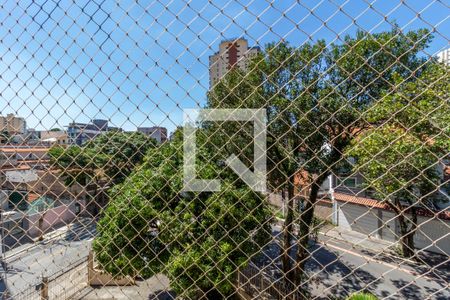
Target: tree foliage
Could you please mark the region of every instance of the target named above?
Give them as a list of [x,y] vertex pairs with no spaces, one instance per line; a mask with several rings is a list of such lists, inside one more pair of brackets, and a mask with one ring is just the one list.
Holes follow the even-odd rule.
[[50,161],[50,165],[60,171],[60,176],[64,179],[67,186],[78,184],[85,188],[86,194],[86,211],[93,216],[97,215],[102,207],[106,205],[107,199],[105,191],[112,186],[124,181],[127,176],[131,173],[133,169],[141,163],[147,150],[155,147],[156,143],[154,140],[139,132],[131,132],[127,133],[119,132],[109,132],[98,136],[91,141],[82,146],[75,145],[71,145],[67,147],[59,146],[52,147],[49,151]]
[[1,130],[3,131],[0,131],[0,143],[5,143],[5,144],[10,142],[11,136],[9,132],[5,130]]
[[446,157],[450,151],[449,127],[450,121],[450,105],[448,101],[450,94],[450,75],[448,67],[434,64],[429,66],[417,79],[406,83],[399,75],[395,81],[399,86],[375,103],[367,113],[367,119],[373,123],[374,127],[364,132],[353,144],[346,153],[356,158],[355,170],[361,173],[365,178],[366,186],[371,188],[377,196],[395,212],[399,221],[403,255],[410,257],[414,255],[414,236],[417,226],[417,208],[434,208],[432,204],[441,199],[434,194],[439,188],[441,181],[441,177],[438,171],[442,159]]
[[[208,96],[208,108],[265,108],[267,112],[267,145],[269,189],[288,190],[287,215],[284,227],[283,269],[290,282],[298,284],[304,275],[303,268],[308,256],[307,247],[313,219],[313,212],[320,187],[329,174],[337,173],[342,166],[344,150],[360,132],[371,125],[363,116],[364,112],[387,91],[391,89],[398,73],[406,81],[411,80],[414,74],[421,72],[424,61],[418,54],[425,48],[431,39],[429,32],[422,29],[405,33],[395,26],[392,30],[373,34],[358,32],[355,37],[347,36],[342,43],[327,46],[324,41],[305,43],[298,47],[292,47],[286,42],[268,44],[262,52],[254,58],[248,72],[242,72],[234,68],[215,86]],[[222,151],[225,158],[236,150],[229,151],[230,147],[246,149],[248,141],[240,143],[238,137],[247,135],[248,128],[217,124],[224,133],[215,141],[213,147],[218,155]],[[300,219],[293,220],[294,186],[294,177],[300,172],[308,174],[309,182],[308,186],[309,196],[305,199]],[[289,251],[293,236],[293,225],[294,221],[300,225],[297,241],[296,267],[292,266]],[[251,155],[245,151],[240,151],[242,160]]]
[[84,186],[96,182],[99,178],[111,184],[122,182],[142,160],[146,152],[150,148],[155,147],[156,143],[154,140],[141,133],[137,132],[124,133],[120,132],[109,132],[98,136],[84,145],[83,146],[73,145],[65,147],[59,145],[52,147],[49,151],[52,166],[61,170],[68,186],[76,182]]
[[234,290],[232,284],[236,268],[245,265],[267,242],[270,235],[270,213],[267,207],[265,196],[252,191],[235,177],[210,161],[210,153],[203,147],[199,147],[197,154],[197,169],[198,177],[204,179],[220,179],[223,187],[217,192],[183,192],[182,171],[183,173],[182,142],[178,132],[174,140],[148,152],[142,165],[129,176],[125,181],[110,192],[111,201],[98,225],[98,235],[94,242],[94,249],[100,265],[113,275],[136,275],[147,277],[159,272],[167,274],[171,280],[171,287],[181,296],[195,298],[199,295],[207,295],[210,299],[232,294]]

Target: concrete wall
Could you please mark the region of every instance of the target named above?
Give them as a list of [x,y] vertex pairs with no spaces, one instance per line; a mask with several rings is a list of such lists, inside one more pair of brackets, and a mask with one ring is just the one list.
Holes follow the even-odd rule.
[[[356,231],[374,237],[393,242],[397,242],[399,238],[399,226],[394,213],[388,210],[377,208],[372,208],[348,202],[343,202],[337,201],[337,225],[345,229]],[[420,216],[418,218],[418,229],[415,235],[415,245],[417,249],[422,249],[433,252],[446,255],[450,255],[450,220]]]
[[283,201],[281,195],[281,193],[269,193],[268,198],[268,203],[276,207],[281,209],[283,205]]
[[332,213],[333,215],[332,208],[332,202],[329,200],[319,200],[316,204],[314,210],[314,215],[318,218],[323,220],[332,221]]
[[424,249],[430,251],[438,253],[444,253],[450,256],[450,220],[447,220],[418,216],[419,229],[416,233],[415,238],[415,246],[420,249]]
[[338,202],[338,217],[337,219],[338,225],[347,230],[353,230],[358,232],[363,233],[369,236],[378,237],[378,210],[374,209],[368,209],[367,207],[356,205],[349,203],[342,203]]

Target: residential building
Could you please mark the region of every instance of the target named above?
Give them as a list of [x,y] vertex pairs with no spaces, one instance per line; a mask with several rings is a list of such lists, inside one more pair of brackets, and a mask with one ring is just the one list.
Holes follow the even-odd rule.
[[28,242],[44,233],[74,221],[80,214],[90,217],[91,213],[87,209],[89,201],[87,196],[88,188],[82,186],[77,183],[67,186],[60,171],[48,168],[37,169],[27,165],[19,167],[0,169],[0,201],[2,217],[0,221],[0,225],[3,229],[3,242],[7,249],[11,249],[24,243]]
[[[376,197],[372,191],[364,187],[364,178],[358,173],[347,176],[341,176],[331,175],[329,178],[330,188],[326,197],[330,199],[332,203],[330,207],[329,214],[333,223],[343,229],[355,231],[366,235],[370,238],[376,238],[385,240],[394,244],[398,242],[400,237],[400,226],[397,215],[388,205]],[[422,205],[416,206],[419,229],[414,236],[415,248],[446,255],[450,255],[450,210],[446,208],[445,197],[445,191],[446,185],[441,186],[441,190],[430,196],[436,198],[443,198],[442,206],[435,204]],[[409,208],[405,205],[403,213],[411,218]],[[447,167],[443,164],[443,183],[445,183],[445,177]],[[318,207],[324,206],[322,202]],[[435,203],[441,203],[440,200]]]
[[34,128],[27,128],[27,130],[25,134],[25,140],[27,144],[35,144],[39,143],[41,136],[41,131],[33,129]]
[[23,191],[27,194],[31,193],[61,200],[66,199],[80,198],[85,196],[86,190],[80,184],[76,183],[70,186],[65,185],[65,180],[60,171],[47,168],[43,169],[28,168],[22,167],[24,168],[17,169],[1,170],[0,173],[0,184],[2,191]]
[[[331,174],[320,187],[318,200],[315,205],[314,213],[317,218],[329,221],[343,230],[350,230],[366,235],[368,239],[374,238],[382,239],[395,245],[400,240],[400,226],[397,215],[391,208],[364,185],[364,177],[359,173]],[[431,196],[434,199],[438,198],[443,201],[435,201],[425,204],[416,207],[419,228],[414,237],[416,249],[447,255],[450,255],[450,204],[448,200],[448,192],[450,188],[450,168],[448,159],[444,159],[438,171],[442,176],[442,181],[441,189]],[[311,183],[307,172],[298,172],[294,178],[296,196],[294,200],[294,205],[301,210],[310,191]],[[283,198],[279,192],[269,194],[269,202],[273,205],[282,209],[284,214],[287,196]],[[410,211],[406,204],[403,213],[411,219]]]
[[222,41],[219,46],[219,51],[213,55],[209,57],[209,68],[210,88],[227,73],[230,68],[237,66],[243,70],[247,70],[251,57],[255,55],[260,51],[259,47],[249,47],[247,40],[242,38],[233,39],[227,40]]
[[37,167],[44,166],[48,161],[48,154],[49,148],[40,146],[6,146],[0,147],[0,169],[11,168],[17,168],[24,165],[28,166]]
[[51,130],[49,131],[41,131],[40,134],[40,142],[43,144],[52,145],[56,144],[61,145],[65,145],[69,144],[69,137],[67,131],[62,131],[64,130],[55,131]]
[[155,127],[139,127],[138,126],[137,131],[143,133],[148,136],[155,139],[158,143],[161,143],[167,141],[168,133],[167,134],[167,129],[163,127],[153,126]]
[[39,144],[40,138],[40,131],[36,131],[35,129],[27,128],[25,133],[16,134],[10,135],[7,141],[4,141],[9,144],[20,145],[34,145]]
[[74,144],[81,145],[85,143],[90,140],[94,139],[98,135],[110,131],[123,131],[119,128],[115,127],[109,127],[107,120],[98,119],[94,119],[91,123],[79,123],[75,122],[71,123],[67,126],[68,142],[70,144]]
[[7,114],[6,118],[5,116],[0,116],[0,132],[7,132],[9,135],[22,134],[26,133],[26,123],[24,118],[15,116],[14,114]]
[[445,65],[450,65],[450,48],[449,48],[442,51],[437,54],[438,61],[447,64]]

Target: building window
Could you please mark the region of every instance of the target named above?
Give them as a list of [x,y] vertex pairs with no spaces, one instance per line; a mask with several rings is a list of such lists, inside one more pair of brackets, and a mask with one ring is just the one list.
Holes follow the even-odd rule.
[[339,178],[338,176],[337,181],[337,185],[339,186],[351,188],[355,188],[358,186],[357,179],[356,177]]

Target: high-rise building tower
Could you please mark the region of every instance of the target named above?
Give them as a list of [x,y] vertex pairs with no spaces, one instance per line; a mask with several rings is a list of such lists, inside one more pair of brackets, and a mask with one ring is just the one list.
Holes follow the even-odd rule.
[[209,58],[209,64],[210,86],[211,87],[226,74],[229,69],[233,67],[237,66],[243,70],[247,70],[250,58],[256,54],[260,51],[259,47],[249,47],[246,39],[241,38],[237,39],[224,40],[220,43],[219,47],[219,51],[217,52]]
[[442,51],[437,54],[438,60],[438,61],[443,63],[447,65],[450,65],[450,48],[449,48]]

